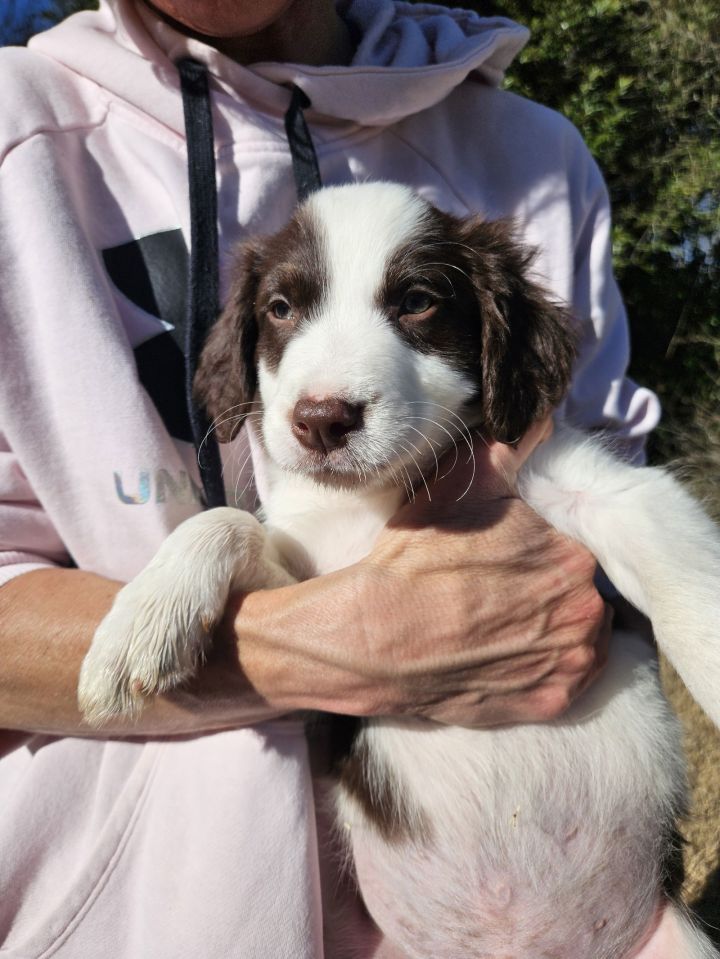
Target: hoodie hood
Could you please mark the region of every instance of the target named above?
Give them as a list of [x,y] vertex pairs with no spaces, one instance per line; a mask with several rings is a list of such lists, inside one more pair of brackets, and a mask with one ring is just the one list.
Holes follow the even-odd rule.
[[[314,67],[281,63],[260,63],[244,68],[202,42],[183,36],[133,0],[101,0],[99,11],[80,13],[33,39],[31,47],[148,113],[151,109],[156,118],[178,132],[183,131],[182,110],[177,97],[178,80],[174,61],[188,55],[206,64],[216,84],[231,98],[242,100],[271,115],[282,115],[288,106],[290,85],[298,85],[311,100],[310,116],[317,122],[349,122],[365,126],[385,126],[437,104],[468,77],[496,86],[501,83],[505,70],[530,37],[526,29],[504,18],[483,18],[469,11],[383,0],[339,0],[338,9],[358,39],[355,57],[349,66]],[[167,98],[147,95],[159,78],[166,89]]]

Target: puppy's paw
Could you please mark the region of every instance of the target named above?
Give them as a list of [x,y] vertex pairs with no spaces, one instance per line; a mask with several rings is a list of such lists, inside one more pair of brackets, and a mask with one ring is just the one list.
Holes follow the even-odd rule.
[[194,674],[208,644],[211,631],[222,612],[223,603],[203,601],[197,589],[187,590],[186,576],[178,575],[166,564],[151,565],[119,592],[110,611],[98,627],[81,669],[77,700],[85,720],[92,725],[99,725],[116,716],[134,717],[139,714],[147,698],[177,686]]
[[87,722],[97,726],[116,716],[137,716],[147,698],[170,689],[193,676],[210,642],[212,631],[221,618],[231,589],[249,591],[288,585],[296,580],[283,567],[281,557],[258,521],[249,514],[231,508],[218,508],[195,516],[182,524],[167,538],[150,564],[116,596],[113,606],[97,630],[81,670],[78,695],[79,706]]

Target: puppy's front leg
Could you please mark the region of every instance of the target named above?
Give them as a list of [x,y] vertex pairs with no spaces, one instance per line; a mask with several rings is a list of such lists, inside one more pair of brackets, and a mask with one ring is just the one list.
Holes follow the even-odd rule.
[[561,425],[550,439],[535,450],[519,475],[518,488],[524,499],[555,528],[583,544],[593,553],[619,592],[652,620],[658,644],[681,676],[693,697],[720,728],[720,531],[697,503],[667,471],[657,468],[631,466],[614,456],[598,439]]
[[110,611],[98,627],[80,673],[78,700],[85,719],[96,726],[117,715],[135,715],[141,710],[144,698],[172,688],[193,675],[210,641],[211,631],[221,617],[232,589],[250,591],[287,585],[296,580],[281,566],[280,558],[262,526],[250,513],[225,507],[207,511],[184,522],[168,537],[146,568],[118,593]]

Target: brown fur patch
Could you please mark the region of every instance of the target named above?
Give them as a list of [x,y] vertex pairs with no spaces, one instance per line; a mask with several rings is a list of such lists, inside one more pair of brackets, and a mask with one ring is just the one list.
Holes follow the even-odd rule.
[[216,427],[218,442],[228,442],[234,437],[251,407],[256,391],[256,372],[255,361],[258,333],[255,311],[260,264],[264,249],[263,241],[250,241],[239,247],[230,295],[226,306],[210,332],[202,352],[193,384],[195,396],[204,406],[211,421]]
[[[211,331],[201,356],[194,384],[196,396],[204,405],[211,420],[220,422],[216,429],[219,442],[228,442],[236,434],[255,399],[257,388],[257,358],[260,353],[270,369],[276,369],[286,346],[295,331],[304,323],[321,301],[327,286],[321,252],[321,242],[317,225],[308,210],[301,207],[283,230],[271,237],[247,242],[239,246],[228,303]],[[278,298],[286,301],[292,306],[292,315],[286,320],[275,319],[270,307]]]
[[373,778],[370,774],[370,757],[366,743],[359,737],[355,742],[350,753],[340,764],[340,783],[346,791],[360,806],[370,823],[387,842],[399,842],[409,840],[428,840],[428,827],[424,822],[413,821],[406,807],[400,798],[401,792],[389,778],[393,774],[392,770],[385,770],[384,776]]
[[[327,279],[322,254],[322,246],[319,227],[307,208],[301,208],[284,229],[266,242],[263,257],[260,265],[261,277],[257,292],[256,315],[259,326],[258,351],[272,371],[277,368],[285,348],[295,331],[303,326],[321,304],[327,289]],[[279,298],[283,299],[291,306],[292,312],[290,319],[276,321],[269,312],[271,304]]]
[[[416,350],[445,356],[455,367],[478,382],[477,398],[480,423],[490,437],[506,442],[518,441],[533,421],[546,414],[562,400],[569,386],[575,351],[575,338],[570,313],[528,276],[534,254],[516,240],[511,224],[505,221],[485,222],[479,217],[463,220],[431,209],[421,232],[395,253],[390,262],[378,297],[379,305],[396,324],[399,332]],[[435,298],[436,308],[424,317],[402,316],[401,303],[410,289],[426,292]]]

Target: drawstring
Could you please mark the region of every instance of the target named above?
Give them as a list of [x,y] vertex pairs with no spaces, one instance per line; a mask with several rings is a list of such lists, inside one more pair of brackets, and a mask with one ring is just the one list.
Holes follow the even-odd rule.
[[191,59],[183,59],[177,64],[180,75],[187,143],[191,242],[188,308],[185,343],[185,396],[206,504],[208,508],[226,505],[219,449],[214,432],[209,432],[210,425],[204,409],[194,401],[193,384],[199,358],[207,333],[219,314],[219,287],[216,179],[212,120],[206,67]]
[[[186,58],[177,62],[181,84],[187,144],[191,242],[188,308],[185,343],[185,396],[206,504],[208,508],[226,505],[220,452],[205,411],[194,401],[193,383],[200,355],[208,332],[219,313],[219,270],[216,178],[212,118],[207,70],[201,62]],[[310,100],[299,87],[294,85],[290,105],[285,116],[285,127],[291,154],[297,194],[299,202],[321,187],[319,168],[311,136],[302,111],[310,105]]]
[[291,154],[298,201],[301,202],[322,186],[316,154],[309,129],[302,111],[310,106],[311,102],[303,90],[294,85],[292,89],[291,103],[285,115],[285,128]]

